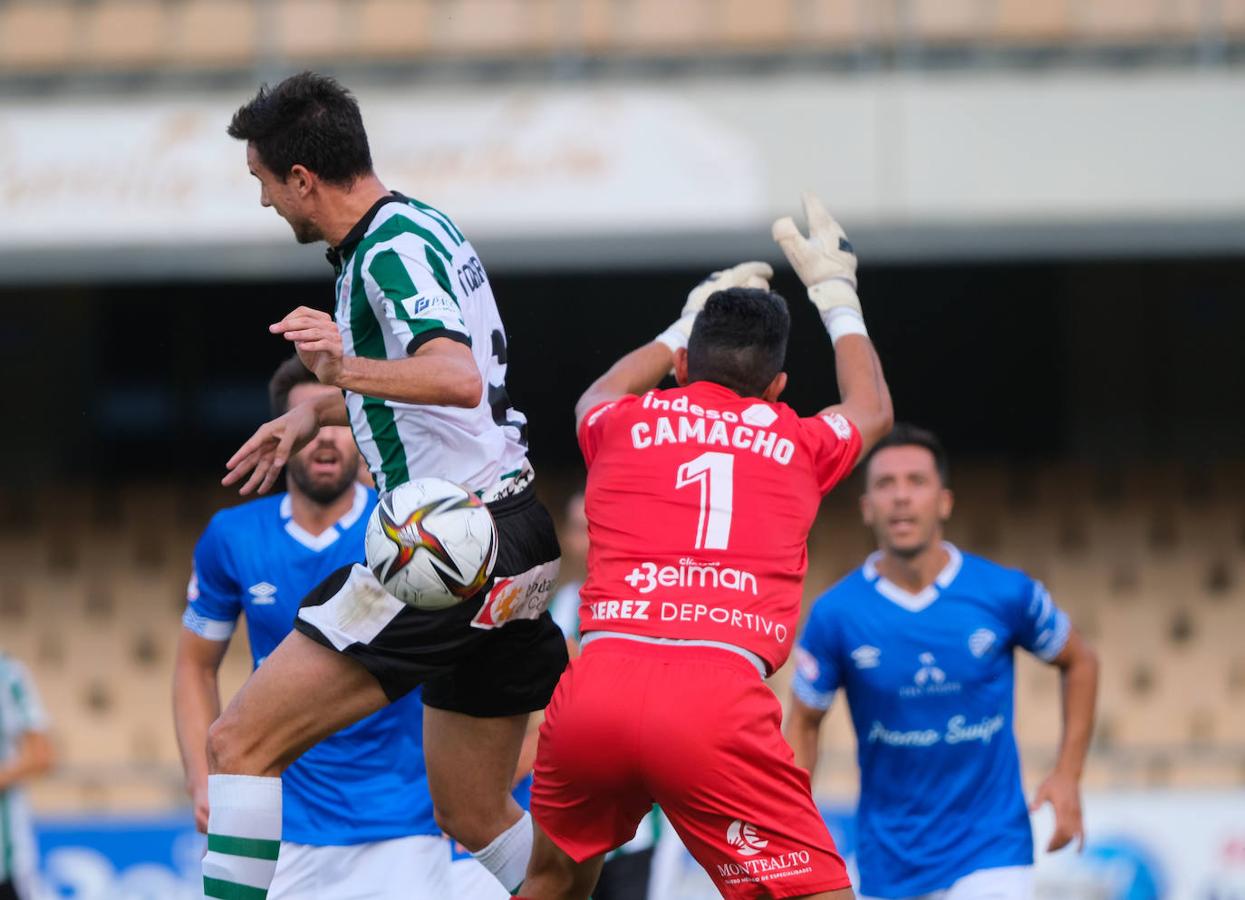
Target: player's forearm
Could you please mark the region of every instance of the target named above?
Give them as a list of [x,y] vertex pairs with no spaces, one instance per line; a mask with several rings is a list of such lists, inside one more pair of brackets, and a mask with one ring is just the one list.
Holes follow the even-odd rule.
[[589,410],[601,403],[631,394],[639,394],[656,387],[669,372],[674,362],[674,354],[670,347],[658,341],[653,341],[634,350],[620,359],[588,388],[576,404],[576,416],[578,420]]
[[1063,732],[1055,769],[1058,773],[1080,779],[1092,737],[1096,702],[1098,677],[1098,662],[1096,654],[1086,643],[1078,640],[1078,651],[1061,671],[1062,694]]
[[47,772],[52,768],[53,760],[51,744],[46,735],[39,732],[27,732],[19,742],[15,756],[0,769],[0,789],[8,789]]
[[834,345],[837,380],[842,403],[836,408],[855,425],[861,435],[864,453],[868,451],[876,442],[889,433],[893,425],[893,410],[889,389],[884,377],[879,358],[868,336],[850,334],[840,338]]
[[221,713],[217,671],[178,660],[174,674],[174,723],[181,758],[188,787],[205,780],[209,774],[206,750],[208,729]]
[[321,427],[332,426],[346,426],[350,425],[348,410],[342,395],[325,392],[318,395],[312,400],[306,401],[314,406],[318,423]]
[[805,717],[793,713],[784,730],[787,740],[792,749],[796,765],[808,772],[811,780],[815,772],[818,754],[819,730],[817,724],[811,722]]
[[340,375],[337,380],[337,387],[370,397],[412,404],[473,408],[480,403],[483,387],[479,371],[469,351],[464,354],[433,353],[416,355],[398,360],[383,360],[355,357],[343,357]]

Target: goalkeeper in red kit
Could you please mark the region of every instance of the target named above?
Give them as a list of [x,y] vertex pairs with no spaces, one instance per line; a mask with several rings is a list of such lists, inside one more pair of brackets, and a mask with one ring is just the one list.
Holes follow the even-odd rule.
[[[809,781],[780,733],[781,706],[763,680],[787,660],[795,635],[807,558],[807,538],[821,499],[892,426],[891,400],[857,300],[854,254],[841,229],[814,197],[805,197],[809,239],[788,218],[775,223],[774,236],[802,279],[831,336],[841,402],[805,419],[778,401],[788,378],[782,370],[790,324],[786,300],[768,290],[769,265],[749,262],[718,273],[692,292],[682,318],[655,340],[624,357],[590,387],[577,404],[579,443],[589,469],[585,497],[590,543],[587,579],[581,591],[582,654],[562,676],[541,729],[532,797],[536,844],[521,895],[536,900],[588,898],[606,853],[631,838],[642,816],[657,802],[722,894],[730,898],[851,898],[849,877],[811,797]],[[678,388],[654,390],[673,365]]]

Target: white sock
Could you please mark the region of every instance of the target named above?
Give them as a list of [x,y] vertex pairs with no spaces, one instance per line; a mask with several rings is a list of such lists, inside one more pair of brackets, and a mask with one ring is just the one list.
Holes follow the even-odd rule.
[[265,898],[274,874],[282,833],[282,791],[280,778],[232,775],[210,775],[208,781],[209,798],[208,851],[202,862],[204,893],[207,898]]
[[488,846],[472,854],[512,895],[520,886],[525,878],[533,844],[533,831],[530,813],[524,812],[522,818],[492,841]]

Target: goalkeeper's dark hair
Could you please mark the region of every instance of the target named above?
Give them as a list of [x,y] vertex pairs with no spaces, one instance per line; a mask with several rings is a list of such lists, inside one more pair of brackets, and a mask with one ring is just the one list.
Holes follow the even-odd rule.
[[889,434],[883,438],[874,446],[861,469],[867,474],[871,463],[878,453],[886,449],[896,447],[914,446],[923,448],[930,452],[943,487],[950,487],[950,468],[948,455],[940,439],[933,432],[908,423],[896,423]]
[[284,79],[274,87],[264,84],[253,99],[236,111],[228,128],[230,137],[251,142],[265,166],[284,181],[296,163],[302,165],[326,182],[345,185],[372,171],[371,154],[359,107],[353,95],[332,78],[308,71]]
[[744,396],[760,396],[783,368],[790,326],[790,318],[786,299],[771,291],[753,288],[728,288],[712,295],[696,319],[687,349],[689,381],[706,380],[722,385]]
[[268,389],[271,410],[274,417],[284,414],[289,408],[289,395],[296,386],[306,383],[319,383],[314,373],[309,370],[295,354],[286,360],[277,368],[269,382]]

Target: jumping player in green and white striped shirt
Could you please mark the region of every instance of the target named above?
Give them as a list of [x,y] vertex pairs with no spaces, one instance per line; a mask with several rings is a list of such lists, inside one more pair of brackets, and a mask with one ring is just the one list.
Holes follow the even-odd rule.
[[[268,894],[281,836],[281,773],[303,750],[422,685],[425,761],[438,825],[462,844],[512,893],[523,879],[532,843],[531,819],[508,794],[529,712],[545,708],[567,659],[565,644],[546,609],[561,558],[551,518],[535,498],[521,413],[511,408],[505,389],[506,336],[485,270],[471,244],[446,214],[385,188],[374,171],[359,109],[353,97],[333,80],[305,72],[266,88],[235,114],[228,133],[247,142],[247,165],[261,185],[260,201],[290,223],[298,242],[326,241],[337,276],[336,316],[302,306],[273,325],[320,381],[342,389],[297,406],[260,428],[229,461],[225,484],[241,484],[242,494],[271,488],[286,460],[312,439],[322,425],[349,425],[382,494],[415,477],[437,476],[465,485],[486,501],[498,527],[499,545],[492,583],[465,603],[434,612],[413,609],[388,595],[365,565],[347,566],[329,576],[302,603],[292,633],[269,655],[208,733],[208,849],[203,868],[207,897],[263,900]],[[525,602],[512,603],[516,587]]]
[[26,781],[49,770],[52,763],[51,746],[46,734],[49,723],[29,673],[23,665],[5,654],[0,653],[0,900],[33,900],[32,882],[37,864],[37,854],[33,829],[23,786]]

